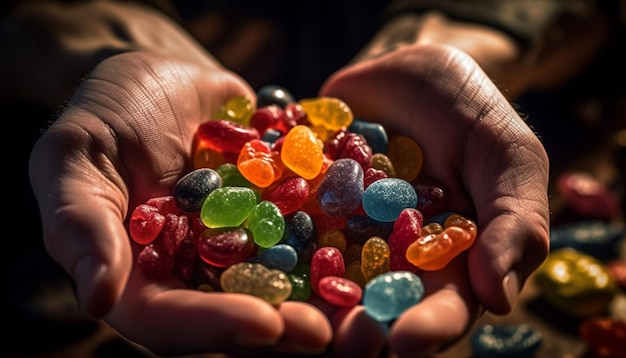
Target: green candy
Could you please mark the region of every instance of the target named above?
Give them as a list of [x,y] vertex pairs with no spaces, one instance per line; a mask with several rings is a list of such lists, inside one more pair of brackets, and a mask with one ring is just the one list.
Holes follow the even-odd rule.
[[249,188],[241,187],[222,187],[213,191],[208,195],[201,208],[200,217],[203,224],[209,228],[232,227],[241,225],[247,218],[258,202],[255,191]]
[[263,248],[268,248],[273,246],[279,242],[282,238],[285,230],[285,220],[279,208],[272,201],[262,201],[253,208],[249,215],[245,226],[253,233],[254,240],[256,244]]

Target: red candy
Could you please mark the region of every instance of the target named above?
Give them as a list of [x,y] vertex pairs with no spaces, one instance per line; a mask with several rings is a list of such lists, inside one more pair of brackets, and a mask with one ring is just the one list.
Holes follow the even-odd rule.
[[317,286],[318,287],[319,295],[328,302],[336,306],[343,307],[351,307],[356,305],[360,302],[362,295],[362,288],[356,283],[344,277],[332,276],[326,276],[321,278]]
[[291,213],[299,209],[305,202],[309,196],[309,185],[306,180],[298,176],[288,176],[277,181],[264,191],[262,196],[262,200],[267,200],[273,202],[280,210],[283,216]]
[[336,247],[323,247],[315,251],[311,260],[310,269],[310,277],[311,287],[314,292],[319,295],[319,291],[318,284],[323,277],[332,276],[345,277],[345,266],[342,254]]

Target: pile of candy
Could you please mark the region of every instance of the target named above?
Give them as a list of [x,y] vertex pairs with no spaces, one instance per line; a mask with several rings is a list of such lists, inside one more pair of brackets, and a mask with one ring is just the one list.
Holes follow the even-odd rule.
[[419,145],[406,136],[388,136],[382,125],[355,118],[347,105],[338,98],[322,97],[295,101],[289,92],[277,86],[266,86],[258,91],[256,109],[247,98],[237,97],[227,102],[218,113],[197,128],[193,154],[194,170],[179,179],[169,196],[151,198],[133,210],[129,224],[129,234],[134,241],[144,246],[135,261],[147,276],[158,278],[175,275],[187,283],[189,288],[251,294],[274,304],[287,300],[306,300],[314,294],[337,306],[347,307],[363,303],[368,314],[379,321],[390,321],[423,298],[424,288],[418,273],[423,270],[439,270],[474,243],[477,233],[476,223],[457,214],[443,211],[446,197],[443,189],[434,185],[417,184],[417,179],[422,167],[423,155]]

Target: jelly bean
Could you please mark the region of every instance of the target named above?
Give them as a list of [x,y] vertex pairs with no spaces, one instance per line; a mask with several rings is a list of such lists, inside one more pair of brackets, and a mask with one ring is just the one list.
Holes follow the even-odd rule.
[[324,160],[323,156],[322,145],[307,126],[299,125],[292,128],[285,137],[281,150],[281,159],[284,165],[303,178],[309,180],[314,178],[320,173]]
[[257,197],[257,201],[261,201],[262,196],[260,192],[262,189],[256,186],[242,175],[238,168],[236,164],[232,163],[223,163],[215,169],[218,173],[222,179],[222,187],[230,187],[228,186],[236,187],[244,187],[252,189]]
[[388,322],[393,320],[400,316],[405,310],[420,302],[424,295],[424,286],[420,277],[411,272],[403,271],[391,271],[380,275],[368,282],[364,289],[362,301],[367,315],[379,322]]
[[396,177],[407,181],[408,182],[413,182],[418,176],[421,171],[423,163],[423,153],[421,147],[414,141],[408,137],[400,135],[396,135],[389,139],[387,155],[393,164],[396,173]]
[[444,190],[440,187],[435,185],[417,183],[413,185],[418,197],[418,202],[416,207],[426,219],[444,211],[443,209],[447,203],[447,197]]
[[443,225],[437,222],[432,222],[422,226],[421,230],[422,236],[427,235],[435,234],[439,234],[443,232],[443,229],[444,231]]
[[284,133],[287,133],[296,126],[299,125],[310,126],[308,116],[303,107],[298,103],[294,102],[286,105],[284,109],[285,116],[281,117],[282,121],[279,125],[278,129]]
[[278,105],[274,104],[261,107],[254,111],[250,119],[250,126],[256,128],[258,132],[264,135],[268,129],[277,129],[281,125],[283,121],[282,117],[286,115],[282,107]]
[[616,258],[618,251],[617,246],[625,234],[624,229],[612,223],[598,220],[583,220],[585,221],[572,222],[551,228],[550,233],[550,250],[557,250],[563,248],[570,247],[591,255],[601,260],[606,260]]
[[589,173],[581,171],[569,171],[558,176],[557,183],[557,188],[571,206],[578,214],[588,218],[594,218],[608,220],[617,216],[621,213],[619,196],[600,181]]
[[309,185],[306,180],[298,176],[293,175],[291,176],[284,177],[275,182],[263,192],[262,196],[263,200],[271,201],[278,207],[283,215],[287,215],[301,208],[302,206],[309,196]]
[[472,245],[476,238],[476,232],[466,230],[456,226],[451,226],[444,229],[443,233],[426,235],[421,237],[409,245],[405,254],[408,261],[422,270],[433,271],[444,268],[449,262]]
[[388,137],[386,131],[381,124],[367,121],[354,117],[352,123],[347,127],[348,131],[362,135],[366,140],[368,144],[372,149],[373,153],[387,153]]
[[321,233],[318,239],[318,247],[326,247],[328,246],[337,248],[342,254],[346,249],[347,244],[345,236],[343,232],[337,229],[330,229]]
[[423,221],[423,217],[420,211],[416,209],[408,208],[402,211],[393,225],[393,230],[388,239],[388,243],[390,251],[389,265],[391,270],[395,271],[400,270],[415,272],[417,268],[407,260],[405,253],[410,244],[419,238],[422,234],[421,230]]
[[280,242],[292,246],[297,252],[299,263],[306,263],[310,262],[312,256],[317,247],[317,230],[314,222],[311,216],[307,213],[303,211],[297,211],[293,213],[285,216],[285,232]]
[[282,176],[282,170],[278,152],[272,152],[269,146],[259,139],[250,141],[243,146],[237,160],[237,167],[243,176],[255,185],[261,188],[265,188],[272,184],[274,181]]
[[151,206],[156,207],[161,214],[165,215],[170,214],[174,214],[178,215],[180,212],[176,204],[174,197],[171,195],[162,196],[151,198],[146,201],[145,204]]
[[191,281],[194,277],[194,269],[198,255],[197,247],[196,243],[190,238],[184,238],[179,245],[175,253],[174,264],[172,271],[176,276],[186,281]]
[[370,167],[384,172],[387,177],[396,177],[396,173],[390,158],[386,155],[382,153],[376,153],[372,155],[370,163]]
[[192,171],[180,178],[175,185],[173,191],[173,195],[176,204],[179,209],[186,212],[196,212],[201,210],[203,202],[212,191],[222,186],[222,180],[220,176],[215,170],[208,168],[201,168]]
[[454,226],[462,229],[469,233],[475,238],[477,234],[477,226],[473,221],[466,218],[458,214],[452,214],[446,218],[443,225],[444,229]]
[[356,283],[359,287],[364,288],[367,283],[367,281],[363,273],[360,260],[356,260],[346,264],[345,275],[346,278]]
[[559,310],[574,317],[588,317],[605,313],[617,290],[617,285],[613,277],[603,263],[594,257],[571,248],[564,248],[555,251],[551,251],[546,259],[534,274],[535,283],[549,303]]
[[196,130],[196,140],[198,148],[209,148],[221,152],[239,154],[243,146],[250,141],[254,139],[260,139],[260,134],[256,128],[245,126],[226,120],[213,120],[201,123]]
[[310,274],[310,266],[307,264],[297,264],[291,271],[288,275],[288,277],[292,285],[292,292],[288,299],[288,300],[299,301],[305,301],[309,299],[311,292],[311,288],[309,276]]
[[253,234],[247,229],[243,227],[231,227],[225,228],[207,229],[200,234],[197,243],[197,250],[200,257],[203,261],[211,265],[219,267],[227,267],[237,263],[245,261],[257,251],[257,247],[254,242]]
[[221,187],[211,192],[205,200],[200,213],[202,221],[208,228],[229,227],[234,227],[242,224],[257,203],[257,198],[256,194],[252,189],[241,187]]
[[371,237],[376,236],[387,240],[393,231],[393,223],[389,222],[383,222],[375,220],[365,215],[353,215],[347,218],[344,233],[346,237],[353,242],[362,245]]
[[318,284],[321,279],[326,276],[332,276],[345,277],[345,267],[342,254],[337,248],[331,247],[323,247],[316,250],[312,257],[310,267],[310,278],[312,291],[319,295]]
[[257,99],[257,107],[259,108],[272,105],[276,105],[284,109],[289,103],[295,102],[295,99],[288,89],[281,86],[275,85],[265,85],[260,88],[256,91]]
[[344,158],[346,159],[340,159],[331,164],[317,190],[317,198],[319,206],[324,213],[330,216],[346,216],[351,214],[360,206],[364,190],[363,185],[363,170],[359,163],[352,159]]
[[324,154],[331,159],[334,160],[345,158],[349,158],[355,160],[360,164],[364,171],[371,166],[372,154],[372,149],[367,143],[364,137],[358,134],[347,132],[345,128],[336,132],[324,142]]
[[221,275],[220,282],[222,289],[226,292],[248,294],[262,299],[270,303],[275,305],[284,301],[291,295],[292,289],[291,282],[285,273],[281,271],[269,269],[262,265],[257,263],[242,262],[233,265],[227,268]]
[[285,220],[278,207],[273,203],[269,201],[263,201],[254,206],[246,220],[246,227],[252,232],[255,243],[261,247],[268,248],[276,244],[282,239],[285,231]]
[[498,325],[486,324],[476,328],[472,333],[470,339],[472,349],[477,358],[495,358],[499,357],[506,358],[518,358],[533,357],[542,345],[543,337],[540,331],[531,327],[527,324],[505,325]]
[[226,101],[224,105],[220,107],[218,111],[213,117],[214,121],[216,119],[227,120],[232,121],[240,125],[248,126],[250,122],[250,117],[254,111],[254,107],[249,99],[244,96],[236,96]]
[[298,102],[307,114],[309,122],[314,126],[319,126],[324,128],[330,132],[334,132],[340,130],[341,128],[350,126],[354,118],[351,110],[347,104],[338,98],[330,97],[316,97],[318,98],[303,99]]
[[366,241],[362,248],[361,259],[361,267],[365,280],[368,281],[377,276],[386,272],[390,271],[390,264],[389,260],[390,256],[390,249],[386,241],[378,237],[372,237]]
[[362,295],[362,288],[356,283],[344,277],[332,276],[326,276],[319,279],[318,287],[319,295],[326,301],[334,306],[343,307],[351,307],[355,306],[360,302]]
[[188,218],[183,215],[167,214],[164,226],[159,235],[153,242],[143,247],[137,257],[137,265],[146,276],[153,278],[164,278],[172,273],[174,266],[175,254],[178,247],[183,240],[188,237],[189,228],[188,223]]
[[145,204],[139,204],[133,211],[129,223],[129,235],[134,241],[142,245],[148,245],[156,239],[161,231],[165,223],[165,216],[159,212],[158,208]]
[[369,167],[365,172],[364,175],[364,189],[367,189],[374,181],[388,177],[386,173],[384,171]]
[[611,357],[622,358],[626,357],[626,323],[619,320],[607,317],[593,317],[583,320],[579,325],[578,330],[579,334],[588,346],[592,357]]
[[275,269],[288,273],[292,271],[297,264],[297,253],[292,246],[284,244],[278,244],[268,248],[258,250],[257,255],[249,259],[248,262],[253,262],[262,264],[268,268]]
[[391,222],[395,221],[401,212],[407,208],[415,208],[418,200],[417,195],[412,185],[404,180],[396,178],[384,178],[374,182],[363,192],[362,199],[363,208],[368,215],[376,221]]

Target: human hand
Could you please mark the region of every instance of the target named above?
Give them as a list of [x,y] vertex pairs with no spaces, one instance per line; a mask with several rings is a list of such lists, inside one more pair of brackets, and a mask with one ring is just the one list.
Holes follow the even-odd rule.
[[478,236],[473,246],[440,271],[419,273],[427,290],[424,299],[395,320],[385,333],[367,318],[362,307],[330,311],[335,333],[335,350],[340,355],[345,352],[365,357],[381,350],[383,344],[400,357],[412,357],[431,354],[459,340],[486,310],[500,315],[510,312],[525,281],[547,255],[549,247],[549,210],[547,194],[549,165],[545,150],[537,137],[471,57],[452,47],[415,44],[348,67],[329,78],[319,94],[342,98],[357,117],[380,123],[391,133],[400,133],[412,137],[424,151],[424,162],[420,178],[434,180],[445,188],[449,200],[447,209],[473,219],[478,224]]
[[197,127],[229,99],[239,95],[254,98],[255,94],[242,79],[217,65],[207,65],[208,62],[184,59],[179,55],[137,51],[118,55],[101,62],[85,79],[62,114],[43,135],[34,148],[30,162],[30,179],[40,207],[45,245],[51,257],[63,267],[74,280],[80,308],[87,315],[101,317],[125,337],[159,354],[174,355],[204,352],[218,352],[249,356],[266,356],[267,352],[320,353],[331,340],[331,328],[325,316],[313,306],[302,302],[286,302],[276,307],[249,295],[204,292],[186,289],[182,281],[172,276],[161,280],[148,279],[132,262],[140,248],[129,239],[126,224],[130,210],[150,198],[170,194],[175,183],[183,174],[190,171],[192,142]]

